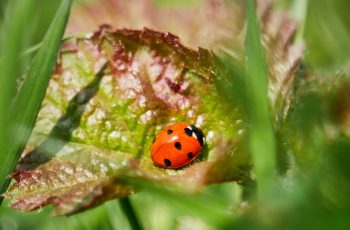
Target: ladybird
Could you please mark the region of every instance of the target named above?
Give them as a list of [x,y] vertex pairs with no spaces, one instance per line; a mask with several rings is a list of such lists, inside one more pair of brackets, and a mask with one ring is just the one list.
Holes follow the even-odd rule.
[[204,142],[204,136],[202,131],[198,128],[194,126],[187,123],[178,123],[168,127],[160,132],[155,139],[151,147],[151,158],[155,165],[165,168],[179,168],[184,166],[196,159],[202,150]]

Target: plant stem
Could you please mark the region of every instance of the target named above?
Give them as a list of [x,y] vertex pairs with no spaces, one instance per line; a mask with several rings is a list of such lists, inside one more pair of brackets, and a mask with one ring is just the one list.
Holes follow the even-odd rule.
[[124,198],[121,198],[119,201],[120,205],[126,216],[129,222],[132,229],[135,230],[141,230],[143,229],[138,219],[134,209],[133,208],[131,203],[128,197]]

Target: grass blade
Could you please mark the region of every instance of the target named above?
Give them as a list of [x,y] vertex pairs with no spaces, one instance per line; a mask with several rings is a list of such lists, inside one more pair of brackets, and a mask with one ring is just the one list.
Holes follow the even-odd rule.
[[[8,124],[9,110],[11,103],[11,101],[15,93],[16,81],[19,73],[17,68],[20,63],[20,59],[19,57],[23,47],[21,47],[22,39],[26,34],[27,21],[32,11],[32,5],[30,0],[25,0],[20,3],[16,1],[9,2],[6,6],[6,14],[3,23],[1,24],[0,41],[0,88],[1,86],[0,95],[0,139],[1,159],[5,159],[6,152],[5,150],[8,143],[7,139],[8,135]],[[0,170],[4,172],[7,166],[6,162],[2,162]],[[6,175],[1,172],[0,175],[1,184]]]
[[261,199],[269,195],[274,183],[275,161],[275,140],[270,116],[267,87],[268,79],[266,62],[260,38],[259,26],[258,25],[254,0],[247,0],[246,3],[247,27],[247,31],[245,43],[246,60],[245,71],[246,75],[245,80],[246,81],[247,103],[248,114],[251,122],[249,139],[251,152],[253,157],[258,186],[257,191],[258,199]]
[[14,101],[10,110],[10,122],[11,126],[9,132],[9,136],[7,144],[5,147],[3,157],[3,167],[0,168],[0,193],[3,193],[6,189],[10,181],[5,177],[13,171],[20,155],[30,135],[42,101],[53,69],[55,64],[64,32],[68,19],[72,0],[63,0],[44,38],[43,42],[34,59],[28,74]]
[[119,201],[120,205],[126,216],[129,221],[130,225],[133,230],[139,230],[143,229],[137,217],[134,209],[131,203],[129,198],[127,197],[125,198],[121,198]]

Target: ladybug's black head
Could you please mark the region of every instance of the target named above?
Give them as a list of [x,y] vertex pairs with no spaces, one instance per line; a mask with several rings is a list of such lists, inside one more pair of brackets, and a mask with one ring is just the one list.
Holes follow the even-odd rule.
[[191,128],[194,133],[196,136],[201,146],[203,146],[204,142],[204,135],[202,131],[198,128],[193,125],[191,125]]

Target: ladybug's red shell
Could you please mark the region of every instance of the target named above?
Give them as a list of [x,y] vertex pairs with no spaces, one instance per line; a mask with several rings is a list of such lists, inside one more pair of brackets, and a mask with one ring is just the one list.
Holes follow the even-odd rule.
[[202,131],[194,126],[186,123],[177,123],[161,131],[155,139],[153,144],[151,148],[151,156],[152,160],[155,164],[164,168],[179,168],[184,166],[188,164],[195,159],[196,159],[202,150],[203,146],[203,139],[204,137]]

